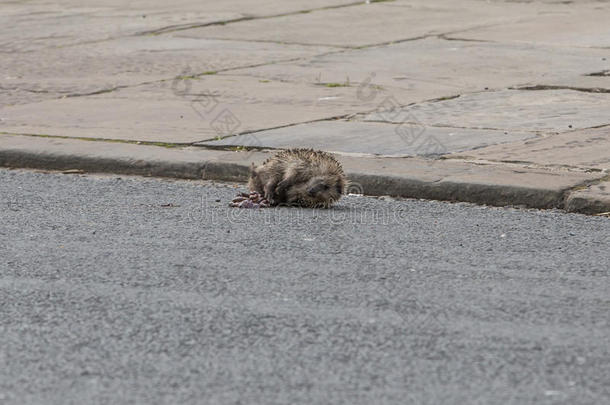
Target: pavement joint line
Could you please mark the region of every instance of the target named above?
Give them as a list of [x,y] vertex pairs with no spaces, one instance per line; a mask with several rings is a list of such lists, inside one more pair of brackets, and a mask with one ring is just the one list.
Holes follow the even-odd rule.
[[[52,92],[48,90],[37,90],[17,87],[9,87],[1,86],[0,84],[0,90],[7,91],[17,91],[15,90],[28,92],[36,94],[48,94]],[[65,93],[68,94],[70,93]]]
[[[331,51],[309,56],[299,57],[294,59],[303,59],[307,58],[323,56],[327,54],[333,54],[333,53],[350,51],[355,49],[354,47],[342,46],[323,44],[301,43],[270,40],[245,39],[243,38],[236,39],[220,37],[210,37],[206,36],[205,39],[208,40],[220,41],[241,42],[249,43],[253,42],[270,43],[281,45],[298,45],[304,47],[315,47],[336,48],[336,50]],[[195,37],[185,37],[183,38],[198,39],[202,39]]]
[[495,43],[497,42],[489,40],[473,39],[467,38],[449,37],[450,34],[441,34],[437,36],[439,37],[437,38],[448,41],[472,42],[489,43]]
[[[265,128],[261,129],[247,130],[234,134],[227,135],[223,136],[217,136],[200,140],[193,142],[193,146],[202,146],[198,143],[223,140],[229,138],[245,135],[263,132],[268,131],[300,125],[304,125],[312,123],[328,121],[338,121],[354,115],[355,113],[342,114],[344,115],[323,118],[306,121],[286,124],[273,127]],[[256,147],[251,145],[247,147]]]
[[606,124],[602,124],[596,125],[589,127],[577,128],[573,128],[565,131],[557,132],[559,131],[555,131],[541,132],[545,135],[550,136],[555,135],[561,133],[568,133],[579,132],[585,130],[591,130],[595,129],[604,128],[610,126],[610,122]]
[[[265,66],[283,63],[289,63],[301,60],[307,59],[309,57],[297,57],[293,58],[264,62],[241,66],[235,67],[221,68],[213,71],[215,75],[216,74],[228,72],[235,70],[247,69]],[[326,56],[327,55],[341,52],[342,50],[337,51],[325,52],[324,53],[313,55],[312,57]],[[203,76],[210,75],[212,71],[208,71],[201,73],[192,75],[197,78]],[[174,78],[168,79],[162,79],[165,81],[174,80],[180,76]]]
[[[493,22],[478,25],[466,28],[459,28],[446,33],[437,35],[443,35],[450,36],[454,34],[458,34],[476,30],[495,27],[510,24],[517,24],[525,22],[530,22],[535,21],[537,17],[517,18],[509,21]],[[485,42],[498,43],[506,43],[490,40]],[[467,41],[479,41],[476,39],[464,40]]]
[[140,83],[133,86],[125,85],[113,86],[115,87],[104,89],[100,89],[92,92],[84,93],[71,93],[58,98],[63,98],[84,97],[103,94],[115,92],[115,91],[130,87],[137,87],[142,85],[154,83],[155,82],[149,82],[147,83]]
[[[203,23],[180,24],[168,26],[153,30],[139,32],[135,34],[136,36],[153,35],[159,35],[192,29],[207,27],[209,26],[224,25],[246,21],[270,19],[275,18],[303,14],[307,14],[313,12],[357,6],[364,5],[367,3],[360,1],[357,2],[328,6],[310,9],[294,11],[284,13],[262,16],[246,16],[233,19]],[[377,3],[390,2],[395,0],[371,0],[371,4]]]
[[[499,128],[487,127],[470,127],[450,125],[436,124],[426,124],[421,122],[411,121],[406,121],[396,122],[373,119],[364,121],[360,120],[348,120],[351,122],[361,122],[368,123],[366,122],[375,123],[393,125],[409,124],[412,125],[420,125],[424,127],[438,128],[459,129],[479,130],[502,131],[506,132],[511,131],[526,132],[540,137],[540,136],[548,134],[554,134],[557,132],[553,131],[531,130],[518,128],[514,129]],[[361,115],[365,115],[369,113],[365,113]]]
[[[345,51],[361,49],[358,47],[332,44],[312,43],[308,43],[281,41],[272,40],[256,39],[230,38],[207,37],[206,35],[205,39],[209,40],[226,41],[230,41],[252,43],[270,43],[280,45],[294,45],[306,47],[319,47],[336,48],[341,51]],[[321,56],[319,55],[312,55],[311,57]]]
[[[592,168],[561,164],[548,164],[544,165],[538,164],[532,161],[508,160],[482,159],[466,155],[454,155],[448,154],[440,157],[439,160],[452,161],[458,161],[480,165],[504,165],[507,167],[513,166],[553,171],[559,170],[563,170],[567,172],[594,173],[605,173],[605,169]],[[488,146],[480,146],[482,147],[473,148],[473,150],[484,148]]]
[[[438,124],[425,124],[421,122],[410,121],[394,122],[379,120],[368,120],[364,121],[360,120],[354,120],[350,119],[349,122],[368,122],[386,124],[395,125],[404,124],[421,125],[425,127],[439,128],[460,129],[482,130],[499,131],[515,131],[529,133],[535,135],[539,138],[542,137],[555,135],[561,133],[569,133],[601,128],[610,126],[610,124],[604,124],[588,127],[578,128],[562,131],[553,130],[549,129],[545,130],[533,130],[526,128],[505,128],[483,127],[469,127]],[[367,115],[368,113],[358,113],[358,115]],[[487,146],[481,146],[479,147],[474,147],[473,150],[476,149]]]
[[596,72],[585,75],[585,76],[598,77],[606,77],[610,76],[610,69],[606,69],[599,72]]
[[91,142],[105,142],[140,145],[153,146],[168,148],[176,148],[194,146],[200,146],[192,143],[175,143],[155,141],[145,141],[131,140],[107,138],[76,137],[71,136],[24,133],[6,132],[0,131],[0,136],[24,136],[40,138],[55,139],[77,140]]
[[610,93],[610,88],[592,87],[589,88],[585,87],[563,86],[561,85],[532,85],[534,86],[510,87],[509,86],[509,90],[534,91],[559,90],[568,90],[584,92],[591,93]]
[[[106,142],[147,146],[152,146],[168,148],[176,148],[193,147],[210,150],[235,151],[235,147],[241,146],[246,151],[254,150],[258,151],[269,150],[279,150],[283,148],[250,145],[246,146],[236,145],[203,145],[202,142],[207,142],[219,139],[217,138],[208,139],[201,141],[197,141],[190,143],[174,143],[150,141],[143,141],[119,139],[105,138],[71,137],[71,136],[24,133],[0,132],[0,136],[25,136],[41,138],[75,140],[91,142]],[[251,131],[238,134],[243,135],[255,132],[263,131],[297,125],[302,123],[255,131]]]
[[419,36],[402,39],[383,42],[374,44],[362,45],[353,48],[351,49],[358,50],[367,49],[372,48],[389,46],[406,42],[411,42],[429,38],[437,37],[441,34],[434,34],[430,33],[428,34],[424,34]]
[[433,33],[408,38],[363,45],[351,46],[333,44],[313,43],[305,43],[289,41],[280,41],[260,39],[227,38],[207,37],[204,39],[214,40],[235,41],[259,43],[271,43],[281,45],[315,46],[320,47],[337,48],[337,51],[333,51],[317,55],[308,56],[303,58],[312,58],[334,53],[360,50],[378,47],[383,47],[401,43],[415,41],[430,38],[435,38],[444,34],[431,34]]
[[[113,41],[133,36],[133,34],[124,35],[110,36],[105,38],[88,40],[73,43],[53,45],[49,45],[42,48],[47,50],[56,49],[62,49],[79,46]],[[8,50],[2,50],[0,47],[0,54],[19,54],[36,53],[41,51],[37,49],[22,51]]]

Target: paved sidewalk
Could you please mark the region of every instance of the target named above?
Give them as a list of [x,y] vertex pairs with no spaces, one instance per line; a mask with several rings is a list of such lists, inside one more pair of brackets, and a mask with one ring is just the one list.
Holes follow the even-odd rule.
[[404,0],[370,2],[306,0],[258,2],[238,0],[211,3],[185,0],[171,2],[105,0],[86,6],[76,0],[0,3],[0,166],[120,172],[173,177],[244,181],[250,162],[263,160],[274,148],[311,147],[338,153],[354,183],[351,192],[559,209],[594,214],[610,211],[610,24],[610,2],[600,1]]

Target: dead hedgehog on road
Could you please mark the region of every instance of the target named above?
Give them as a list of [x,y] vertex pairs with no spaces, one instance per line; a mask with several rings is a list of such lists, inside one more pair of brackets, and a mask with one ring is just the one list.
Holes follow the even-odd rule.
[[328,208],[341,197],[346,186],[347,181],[341,165],[331,154],[311,149],[292,149],[278,152],[256,168],[253,163],[250,179],[248,185],[251,191],[263,196],[273,206],[282,204],[313,208]]

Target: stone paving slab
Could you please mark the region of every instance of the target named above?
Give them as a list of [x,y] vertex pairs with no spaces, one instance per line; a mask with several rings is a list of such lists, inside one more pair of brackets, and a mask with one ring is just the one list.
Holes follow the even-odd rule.
[[580,87],[610,87],[610,77],[590,76],[585,75],[610,69],[610,51],[597,49],[543,47],[524,44],[498,44],[464,41],[450,41],[438,38],[428,38],[420,40],[404,42],[388,46],[354,50],[313,57],[309,59],[236,70],[224,74],[249,75],[265,79],[312,83],[333,83],[363,86],[361,93],[363,98],[375,97],[376,86],[381,86],[393,92],[401,103],[414,101],[410,94],[425,92],[440,97],[471,91],[480,91],[486,89],[501,89],[512,86],[528,86],[544,84],[557,84]]
[[599,128],[574,131],[511,143],[496,145],[459,154],[459,156],[482,160],[502,162],[520,162],[542,166],[565,167],[572,167],[584,169],[593,169],[610,171],[610,126]]
[[427,127],[407,124],[399,125],[380,123],[372,123],[337,121],[322,121],[244,135],[229,137],[220,140],[203,142],[199,144],[210,146],[235,146],[239,145],[281,149],[296,147],[305,147],[341,153],[372,154],[390,156],[419,156],[438,155],[452,152],[465,151],[489,145],[536,137],[535,133],[507,131]]
[[583,189],[577,190],[571,193],[566,202],[565,208],[569,211],[590,214],[604,214],[610,217],[610,181],[606,180]]
[[262,81],[256,78],[213,75],[207,75],[198,80],[191,80],[159,83],[117,90],[109,93],[85,97],[75,97],[7,107],[0,109],[0,131],[5,132],[110,139],[116,139],[173,143],[190,143],[250,131],[267,129],[376,109],[376,101],[359,101],[355,87],[339,87],[335,88],[297,83],[286,83],[271,81]]
[[563,46],[593,47],[604,48],[610,47],[610,5],[606,2],[595,2],[591,4],[578,4],[578,12],[561,12],[547,13],[523,20],[466,30],[455,34],[456,38],[502,42],[525,42],[530,43]]
[[[531,169],[501,165],[485,165],[462,162],[432,160],[416,158],[370,158],[338,156],[352,182],[351,190],[371,195],[383,195],[471,202],[495,205],[521,205],[537,208],[564,208],[566,195],[572,190],[604,178],[601,173],[567,172],[553,172],[542,169]],[[249,173],[249,167],[252,162],[258,164],[268,157],[273,151],[249,152],[233,152],[206,150],[198,147],[172,148],[121,143],[9,135],[0,135],[0,167],[21,167],[57,170],[79,169],[91,172],[104,172],[178,178],[232,181],[245,181]],[[610,211],[610,205],[597,207]]]
[[522,18],[524,12],[529,11],[525,5],[513,3],[501,5],[484,3],[477,1],[461,1],[448,6],[447,2],[434,3],[410,2],[402,2],[393,3],[387,2],[380,2],[351,7],[323,10],[275,18],[271,20],[257,20],[222,26],[212,26],[185,31],[184,36],[195,37],[251,40],[307,44],[320,44],[333,46],[358,47],[405,40],[424,36],[442,34],[497,23],[515,21]]
[[561,132],[610,124],[610,93],[592,93],[570,90],[503,90],[468,94],[449,100],[421,103],[403,108],[394,114],[379,112],[371,113],[364,118],[365,121],[403,122],[416,120],[423,125],[476,128],[488,128],[521,131]]
[[180,75],[187,76],[227,69],[295,59],[330,52],[334,48],[309,46],[178,38],[170,34],[161,36],[141,36],[55,49],[44,49],[36,52],[16,54],[9,58],[0,58],[0,88],[21,90],[29,94],[2,92],[0,96],[0,105],[18,104],[76,94],[84,94],[109,90],[122,86],[126,86],[161,80],[169,80]]

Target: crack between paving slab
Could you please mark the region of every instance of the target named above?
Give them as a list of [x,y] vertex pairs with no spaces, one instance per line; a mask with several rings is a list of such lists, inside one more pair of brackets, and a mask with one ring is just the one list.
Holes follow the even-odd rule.
[[[113,143],[137,145],[162,147],[167,148],[177,148],[194,147],[207,150],[236,151],[254,151],[277,150],[288,149],[281,147],[262,146],[222,145],[203,145],[195,142],[185,143],[172,143],[156,141],[144,141],[128,140],[108,138],[97,138],[77,137],[57,135],[5,132],[0,131],[0,136],[21,136],[37,138],[75,140],[80,141]],[[361,155],[383,157],[382,155],[368,154],[360,154]],[[285,125],[282,127],[297,125],[302,123]],[[259,130],[254,132],[269,130],[273,128]],[[333,152],[339,154],[344,154],[339,152]],[[237,146],[241,149],[236,150]],[[196,141],[200,143],[205,141]],[[406,156],[410,158],[415,156]],[[389,156],[395,158],[397,156]]]
[[[494,43],[494,41],[471,39],[451,38],[446,36],[458,31],[452,31],[445,33],[429,33],[407,38],[362,45],[356,45],[352,46],[348,45],[331,44],[325,43],[305,43],[289,41],[281,41],[261,39],[227,38],[207,37],[204,39],[226,41],[238,41],[260,43],[272,43],[282,45],[314,46],[339,48],[342,51],[362,50],[371,48],[389,46],[397,44],[431,38],[437,38],[442,40],[471,42]],[[315,55],[313,56],[324,56],[325,54]]]
[[[554,173],[556,170],[560,170],[568,172],[589,173],[604,173],[603,169],[581,167],[577,166],[558,164],[548,164],[544,165],[529,161],[493,159],[481,159],[474,156],[453,154],[441,156],[439,159],[445,161],[458,161],[480,165],[499,164],[509,167],[515,165],[517,165],[523,168],[532,169],[530,168],[537,169],[547,170]],[[471,149],[474,150],[486,147],[486,146]]]
[[[319,122],[328,121],[335,121],[340,120],[349,116],[354,113],[349,113],[342,115],[312,120],[282,125],[261,129],[249,130],[234,134],[223,136],[219,136],[198,141],[194,142],[192,146],[207,146],[205,145],[199,145],[204,142],[209,142],[223,140],[229,138],[256,133],[278,129],[301,125]],[[250,145],[247,147],[255,147]]]
[[599,77],[610,77],[610,70],[603,70],[603,71],[587,74],[584,76]]
[[[508,128],[482,127],[476,127],[460,126],[444,124],[425,124],[420,121],[404,121],[398,122],[373,119],[366,120],[352,119],[358,116],[370,114],[369,112],[353,114],[347,121],[352,122],[369,123],[376,123],[392,125],[399,125],[403,124],[418,125],[425,127],[457,129],[478,130],[485,130],[503,132],[507,133],[510,132],[517,132],[528,133],[539,137],[556,135],[562,133],[567,133],[600,128],[610,126],[610,124],[606,124],[590,127],[578,128],[567,131],[559,131],[548,128],[544,129],[533,130],[528,128]],[[480,146],[485,147],[490,145]],[[375,112],[376,110],[371,111]]]
[[[337,48],[343,50],[352,50],[359,49],[359,46],[339,45],[333,44],[311,43],[306,43],[290,41],[283,41],[260,39],[227,38],[215,37],[210,37],[206,36],[205,39],[207,40],[224,41],[229,41],[251,43],[268,43],[280,45],[294,45],[306,47],[318,47]],[[186,37],[184,38],[195,39],[197,38],[191,37]],[[317,54],[312,56],[318,56]]]
[[475,42],[492,44],[513,46],[514,45],[525,45],[537,47],[542,48],[548,48],[553,49],[557,48],[574,49],[583,49],[587,50],[594,49],[601,49],[605,50],[610,49],[610,47],[589,46],[583,45],[557,44],[551,44],[543,42],[535,42],[520,40],[522,41],[507,41],[509,42],[490,40],[486,40],[471,38],[450,37],[442,34],[438,38],[450,41]]
[[[17,87],[10,87],[0,86],[0,90],[7,91],[23,91],[31,93],[40,94],[48,94],[55,93],[49,90],[37,90]],[[62,93],[60,92],[54,92],[57,93]]]
[[[21,136],[37,138],[75,140],[80,141],[113,143],[152,146],[168,148],[178,148],[193,147],[208,150],[236,151],[236,147],[240,147],[239,151],[259,151],[288,149],[281,147],[260,146],[224,145],[204,145],[198,143],[206,141],[200,141],[185,143],[172,143],[156,141],[146,141],[128,140],[108,138],[97,138],[77,137],[57,135],[5,132],[0,131],[0,136]],[[276,128],[270,128],[254,131],[244,133],[247,133],[270,130]],[[370,154],[358,154],[361,155],[383,157],[382,155]],[[282,126],[278,128],[303,124],[306,123],[299,123]],[[339,152],[333,152],[339,154],[344,154]],[[395,159],[396,156],[389,156]],[[405,156],[410,158],[415,156]],[[211,140],[217,140],[215,138]]]
[[449,41],[473,42],[488,43],[494,43],[494,41],[489,40],[471,39],[467,38],[449,37],[450,34],[441,34],[437,36],[439,37],[437,38]]
[[[350,7],[367,4],[361,1],[350,3],[310,9],[294,11],[289,12],[263,16],[247,16],[226,20],[203,23],[194,23],[173,25],[153,30],[139,32],[135,35],[158,35],[199,28],[211,26],[224,25],[246,21],[260,20],[303,14],[307,14],[313,12],[327,10]],[[377,3],[393,1],[395,0],[373,0],[369,3]]]
[[[393,125],[409,124],[410,125],[419,125],[424,127],[441,128],[457,129],[480,130],[485,130],[503,132],[523,132],[538,136],[546,134],[554,134],[557,132],[541,130],[537,130],[533,131],[529,129],[523,129],[519,128],[515,129],[508,129],[488,127],[473,127],[461,126],[442,124],[425,124],[420,121],[406,121],[396,122],[372,119],[368,120],[349,120],[350,122],[371,123],[377,123]],[[367,112],[362,114],[368,114]]]
[[[120,85],[109,88],[96,90],[91,92],[83,93],[68,93],[56,98],[57,99],[69,98],[80,97],[84,97],[103,94],[110,93],[123,89],[129,88],[133,88],[146,85],[165,82],[166,81],[175,80],[176,78],[170,79],[163,79],[144,82],[138,83],[131,85],[128,84],[124,85]],[[201,74],[204,75],[205,73]]]
[[[455,99],[461,97],[461,93],[456,95],[438,97],[417,102],[413,102],[406,104],[399,104],[398,108],[403,108],[411,106],[418,104],[427,103],[432,103]],[[357,121],[352,118],[355,118],[376,112],[380,108],[376,107],[376,108],[361,112],[347,114],[344,118],[349,121]],[[378,121],[381,122],[391,124],[396,124],[386,121]],[[469,94],[475,94],[481,92],[474,92],[472,93],[466,93]]]
[[506,21],[496,22],[492,22],[471,27],[465,28],[459,28],[443,34],[438,34],[448,37],[443,39],[451,40],[455,40],[480,42],[484,42],[499,43],[491,40],[467,39],[454,39],[450,36],[454,34],[467,33],[467,32],[482,29],[495,27],[510,24],[517,24],[525,22],[530,22],[535,21],[537,17],[528,17],[524,18]]
[[571,131],[566,131],[569,132],[575,132],[580,130],[589,129],[595,129],[602,128],[610,126],[610,123],[606,124],[602,124],[593,126],[580,129],[575,129]]
[[[280,41],[260,39],[227,38],[207,37],[204,39],[214,40],[235,41],[239,42],[268,43],[283,45],[313,46],[333,48],[338,48],[338,51],[328,53],[334,53],[366,49],[370,48],[387,46],[400,43],[420,40],[430,38],[437,37],[441,34],[424,34],[424,35],[402,39],[370,44],[349,46],[351,45],[344,45],[321,43],[305,43],[289,41]],[[312,57],[324,56],[326,53],[318,55],[312,55]]]
[[511,87],[507,88],[510,90],[520,90],[533,91],[556,90],[570,90],[591,93],[610,93],[610,89],[595,87],[591,88],[577,87],[572,86],[550,85],[532,85],[534,86]]
[[98,90],[86,93],[72,93],[65,95],[59,98],[64,98],[83,97],[102,94],[110,93],[124,88],[131,87],[136,87],[140,85],[149,84],[153,82],[149,82],[147,83],[143,83],[136,85],[132,86],[126,85],[121,85],[110,88]]
[[57,139],[75,140],[95,142],[104,142],[115,143],[130,144],[150,146],[155,146],[169,148],[177,148],[193,146],[192,143],[176,143],[152,141],[144,141],[104,138],[70,137],[72,136],[54,135],[40,134],[24,133],[6,132],[0,131],[0,135],[11,136],[24,136],[40,138]]
[[[277,64],[295,62],[301,60],[307,59],[311,57],[317,57],[329,55],[337,53],[342,53],[347,49],[341,49],[334,51],[324,52],[320,54],[309,56],[296,57],[288,59],[277,60],[269,62],[263,62],[247,65],[235,67],[230,67],[191,75],[191,77],[199,78],[200,77],[213,74],[224,73],[236,70],[248,69],[253,68]],[[162,79],[158,81],[166,81],[178,79],[182,76],[177,76],[169,79]],[[256,76],[244,75],[239,76],[252,77]]]

